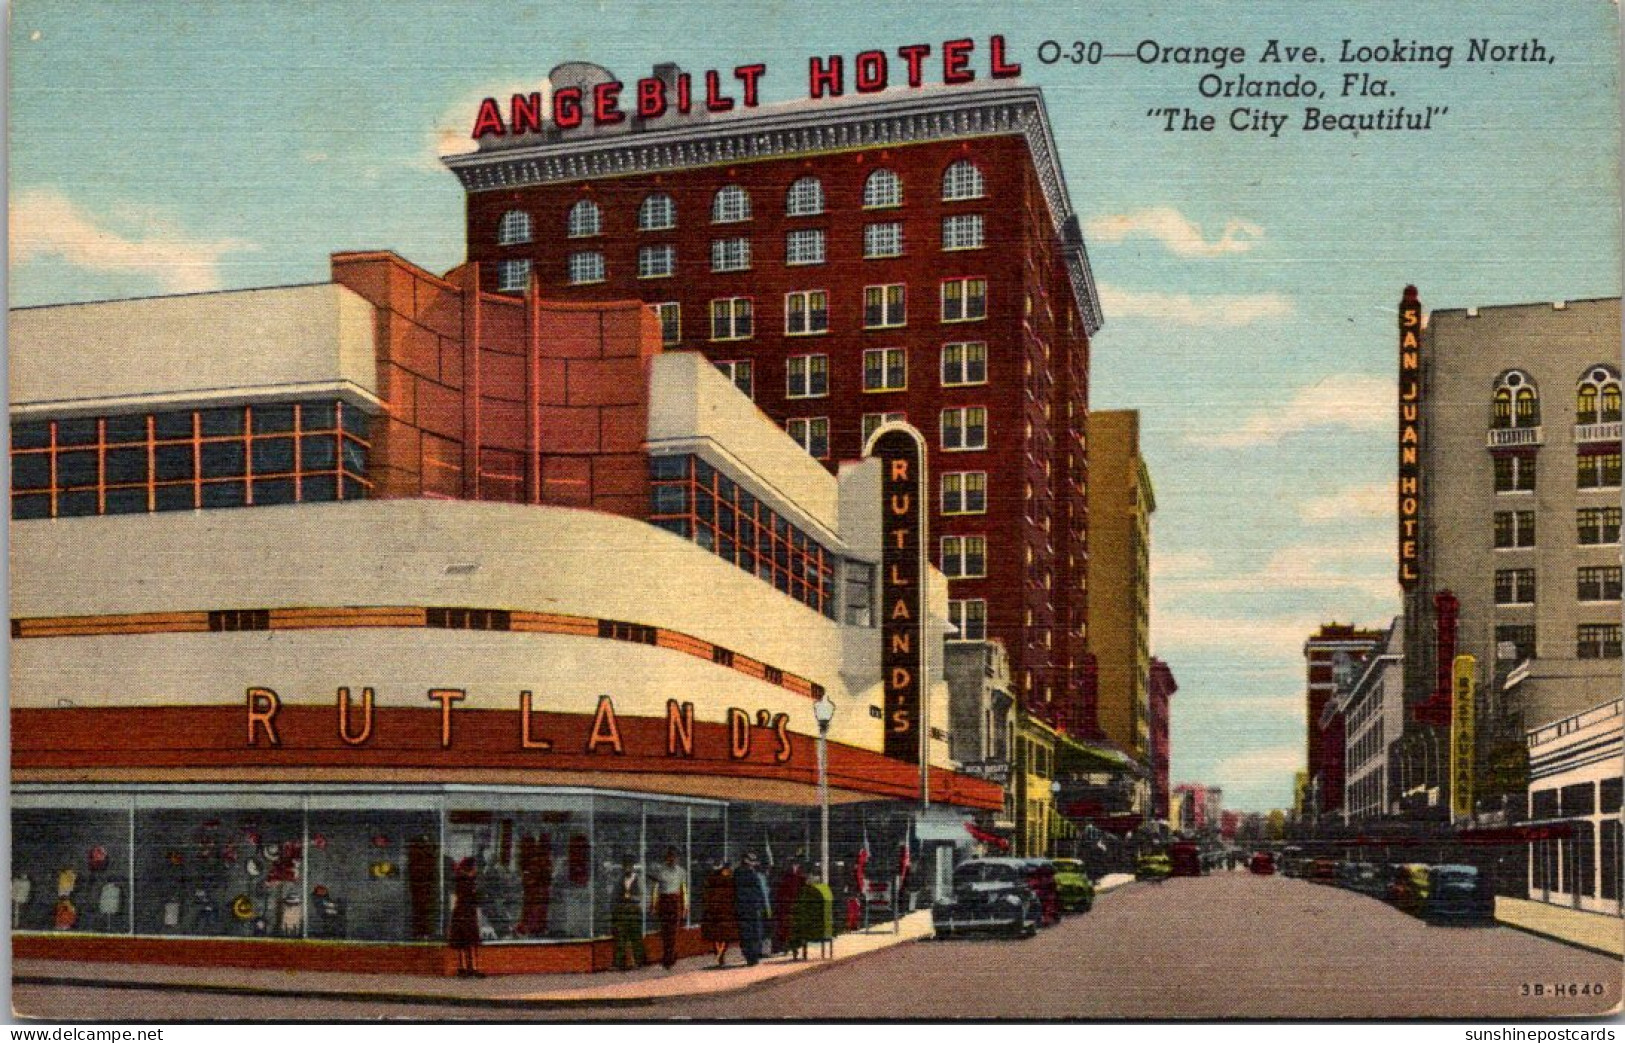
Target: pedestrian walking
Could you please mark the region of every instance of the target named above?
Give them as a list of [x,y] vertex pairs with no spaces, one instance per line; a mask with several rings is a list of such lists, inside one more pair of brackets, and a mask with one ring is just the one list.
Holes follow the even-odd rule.
[[768,924],[772,915],[772,905],[767,881],[754,854],[747,852],[735,877],[735,905],[741,949],[747,965],[755,966],[763,956],[767,941]]
[[726,965],[726,952],[729,944],[740,940],[739,927],[735,910],[735,875],[732,867],[724,861],[717,865],[707,877],[702,891],[701,924],[702,937],[712,944],[719,967]]
[[668,847],[663,862],[652,871],[651,878],[653,912],[659,922],[662,951],[661,958],[662,966],[669,969],[675,965],[677,958],[677,942],[678,932],[686,914],[687,894],[687,878],[679,860],[681,856],[675,847]]
[[617,970],[634,970],[645,963],[642,926],[642,900],[637,869],[631,858],[623,860],[623,871],[616,885],[616,891],[611,910],[613,945],[612,965]]
[[481,939],[477,883],[478,865],[473,857],[465,857],[458,862],[454,871],[454,895],[447,942],[457,955],[457,977],[485,977],[477,968],[477,952]]
[[789,861],[774,883],[772,894],[773,916],[773,948],[775,952],[787,952],[791,947],[790,940],[792,933],[795,905],[808,876],[803,868],[804,854],[798,851],[796,856]]

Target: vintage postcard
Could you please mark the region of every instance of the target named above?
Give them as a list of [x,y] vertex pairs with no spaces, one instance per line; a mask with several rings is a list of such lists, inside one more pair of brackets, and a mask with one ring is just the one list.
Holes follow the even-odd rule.
[[41,1022],[574,1020],[1586,1018],[1618,1010],[1622,973],[1620,9],[1615,1],[953,3],[482,0],[478,3],[18,0],[9,22],[10,915],[14,1017]]

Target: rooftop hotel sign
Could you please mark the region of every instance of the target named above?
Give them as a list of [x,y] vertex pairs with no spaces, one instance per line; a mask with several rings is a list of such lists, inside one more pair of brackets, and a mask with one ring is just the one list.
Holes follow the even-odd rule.
[[[622,124],[630,117],[648,121],[700,111],[718,113],[761,105],[761,84],[769,72],[765,63],[739,65],[728,71],[709,69],[698,76],[677,72],[668,79],[653,75],[637,80],[630,90],[624,82],[610,80],[589,84],[554,84],[549,97],[538,91],[511,94],[506,110],[497,98],[487,96],[479,105],[471,135],[473,139],[540,132],[547,121],[559,129]],[[904,84],[915,89],[925,84],[928,69],[947,85],[969,84],[978,78],[976,40],[961,37],[935,45],[926,43],[908,44],[892,50],[864,50],[847,61],[843,55],[813,56],[807,60],[807,97],[811,100],[840,97],[850,88],[856,94],[875,93]],[[1004,36],[992,35],[986,46],[986,75],[995,80],[1020,76],[1021,65],[1008,60]]]
[[1419,506],[1422,476],[1419,462],[1420,428],[1419,414],[1422,389],[1420,362],[1420,334],[1422,330],[1422,306],[1415,286],[1406,286],[1399,310],[1398,459],[1397,499],[1398,515],[1398,580],[1403,590],[1413,590],[1419,578]]

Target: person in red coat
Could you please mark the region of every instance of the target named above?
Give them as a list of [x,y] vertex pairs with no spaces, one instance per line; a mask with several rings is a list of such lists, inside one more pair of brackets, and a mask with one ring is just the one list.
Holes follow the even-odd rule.
[[448,935],[448,944],[456,952],[458,964],[457,973],[458,977],[485,977],[477,968],[477,951],[480,941],[477,882],[477,864],[474,858],[466,857],[457,863],[454,872],[454,895]]
[[739,926],[735,909],[736,883],[733,868],[725,862],[716,867],[706,878],[701,895],[701,934],[706,941],[710,942],[717,957],[717,966],[725,966],[727,946],[740,940]]
[[808,878],[802,867],[803,857],[799,851],[778,877],[773,888],[773,905],[774,915],[773,944],[775,952],[786,952],[789,948],[795,904]]

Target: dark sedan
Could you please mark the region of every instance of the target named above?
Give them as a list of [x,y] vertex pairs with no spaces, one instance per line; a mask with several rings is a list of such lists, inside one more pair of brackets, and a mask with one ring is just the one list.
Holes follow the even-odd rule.
[[1495,923],[1495,898],[1490,878],[1476,867],[1465,865],[1442,865],[1433,867],[1429,872],[1428,893],[1422,903],[1422,914],[1425,919],[1443,922],[1490,924]]
[[983,931],[1028,937],[1036,932],[1044,914],[1040,901],[1031,884],[1031,867],[1027,860],[1008,858],[986,858],[968,861],[955,869],[952,897],[936,902],[932,908],[933,926],[936,937],[943,938],[966,932]]

